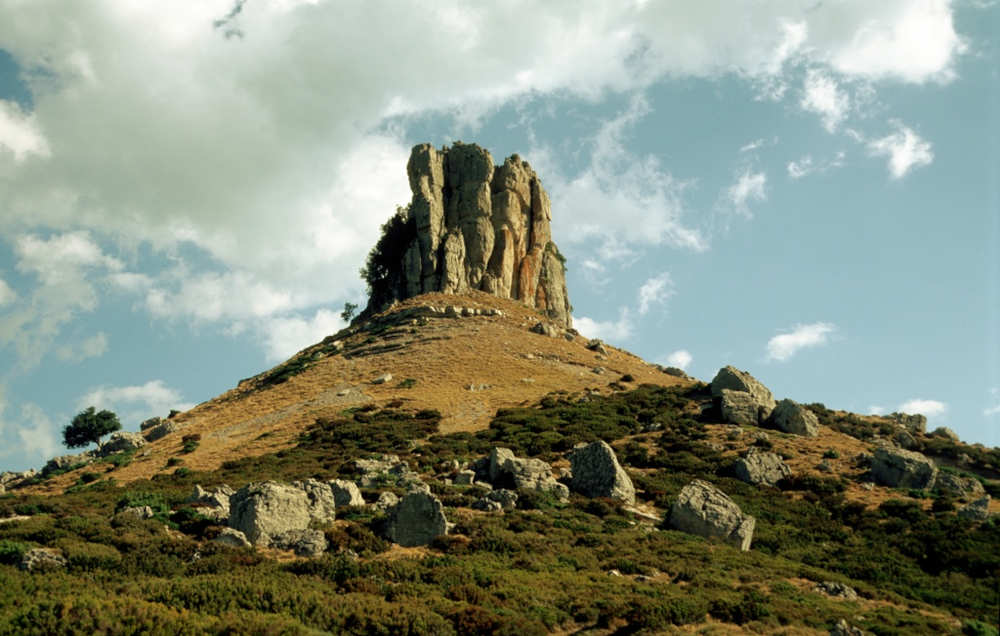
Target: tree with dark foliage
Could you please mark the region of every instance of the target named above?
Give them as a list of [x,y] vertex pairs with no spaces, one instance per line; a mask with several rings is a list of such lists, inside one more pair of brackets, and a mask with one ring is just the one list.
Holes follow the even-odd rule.
[[63,429],[63,437],[65,445],[69,448],[75,448],[87,446],[91,443],[100,443],[100,438],[107,434],[120,430],[121,425],[116,414],[106,409],[95,413],[95,407],[91,406],[77,414],[69,425]]

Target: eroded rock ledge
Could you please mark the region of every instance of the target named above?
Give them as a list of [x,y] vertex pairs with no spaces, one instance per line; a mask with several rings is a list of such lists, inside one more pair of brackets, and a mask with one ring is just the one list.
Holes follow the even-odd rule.
[[476,289],[504,298],[516,299],[543,312],[552,322],[571,327],[571,309],[566,288],[563,258],[551,238],[551,211],[548,196],[528,163],[515,154],[496,167],[489,152],[477,145],[457,142],[449,148],[436,149],[428,143],[413,147],[407,169],[413,199],[384,225],[382,237],[370,255],[363,273],[372,292],[364,316],[382,311],[394,302],[430,292],[458,293]]

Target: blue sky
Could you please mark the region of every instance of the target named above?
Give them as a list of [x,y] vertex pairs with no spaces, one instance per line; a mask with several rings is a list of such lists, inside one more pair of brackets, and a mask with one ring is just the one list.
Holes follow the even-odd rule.
[[920,411],[970,441],[1000,445],[1000,198],[1000,79],[1000,4],[986,1],[718,2],[524,3],[337,3],[312,0],[233,0],[158,4],[0,0],[0,469],[26,469],[61,451],[60,429],[89,404],[116,410],[131,431],[145,418],[207,400],[340,328],[343,302],[365,302],[358,270],[383,221],[409,198],[404,166],[412,144],[476,141],[499,159],[516,152],[531,161],[552,196],[555,239],[566,257],[576,327],[656,362],[674,364],[707,381],[725,363],[750,370],[779,396],[862,412]]

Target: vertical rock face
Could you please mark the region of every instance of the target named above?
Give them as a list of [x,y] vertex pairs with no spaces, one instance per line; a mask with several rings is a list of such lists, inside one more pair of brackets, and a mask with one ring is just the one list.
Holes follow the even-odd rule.
[[428,292],[461,293],[470,290],[480,290],[500,297],[518,300],[545,313],[552,322],[571,327],[571,309],[565,282],[563,258],[551,239],[551,211],[548,197],[533,169],[515,154],[496,167],[489,152],[476,145],[457,142],[449,148],[436,149],[428,143],[413,147],[407,169],[413,199],[407,207],[399,210],[383,228],[383,236],[370,255],[364,274],[372,293],[366,313],[379,312],[393,302]]

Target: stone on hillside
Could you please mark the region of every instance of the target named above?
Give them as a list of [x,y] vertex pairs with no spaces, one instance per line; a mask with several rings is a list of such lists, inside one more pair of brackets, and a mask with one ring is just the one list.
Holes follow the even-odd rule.
[[322,531],[313,529],[299,529],[285,532],[273,538],[270,546],[282,550],[291,550],[298,556],[313,558],[322,555],[327,549],[329,545]]
[[682,369],[677,367],[671,366],[667,366],[662,369],[663,373],[671,376],[683,378],[687,378],[688,376],[686,372]]
[[876,449],[872,461],[871,471],[874,481],[881,485],[892,487],[923,489],[932,489],[936,481],[938,470],[934,462],[922,454],[906,450],[883,447]]
[[533,458],[516,458],[510,449],[495,447],[490,453],[488,466],[490,483],[497,487],[511,487],[516,490],[527,491],[547,492],[562,500],[567,499],[569,492],[567,486],[558,482],[553,476],[551,465],[541,460]]
[[98,452],[101,457],[106,457],[113,454],[121,452],[134,452],[146,445],[146,440],[141,433],[127,432],[116,432],[112,433],[108,441],[101,445]]
[[593,339],[588,341],[586,348],[597,353],[601,355],[608,355],[607,349],[603,342],[599,339]]
[[893,442],[898,446],[906,450],[915,450],[919,445],[916,439],[910,432],[905,429],[898,429],[892,438]]
[[571,486],[573,490],[588,497],[605,497],[631,504],[635,503],[635,489],[630,478],[621,466],[612,447],[601,439],[588,445],[578,447],[572,451],[569,457],[571,463],[572,479]]
[[864,631],[859,628],[853,626],[846,621],[846,619],[841,618],[829,632],[829,636],[865,636]]
[[90,451],[78,454],[58,456],[50,459],[41,470],[42,475],[46,476],[56,472],[68,470],[74,467],[89,464],[94,460],[95,454]]
[[375,378],[370,382],[373,384],[378,385],[387,383],[391,381],[393,377],[391,373],[385,373]]
[[5,489],[15,487],[19,485],[23,482],[36,476],[39,473],[33,469],[29,469],[29,470],[17,472],[7,471],[0,473],[0,486]]
[[454,485],[472,485],[474,482],[476,473],[472,470],[461,470],[456,473],[454,480]]
[[720,408],[723,420],[728,423],[740,425],[758,425],[761,420],[761,407],[757,400],[749,393],[727,389],[721,389],[720,394]]
[[917,414],[911,415],[900,413],[892,413],[887,417],[899,426],[914,434],[924,434],[926,431],[926,426],[927,420],[925,416]]
[[853,588],[845,584],[838,582],[827,581],[817,584],[815,591],[820,592],[829,596],[846,600],[858,600],[858,594]]
[[158,426],[165,421],[162,417],[157,416],[148,419],[144,421],[140,424],[140,431],[144,432],[151,428]]
[[957,516],[975,521],[985,521],[990,517],[989,506],[991,499],[990,495],[985,496],[962,507],[958,511]]
[[444,507],[436,497],[429,493],[411,492],[401,499],[398,504],[389,510],[385,528],[386,539],[405,547],[427,545],[437,537],[447,534],[448,523],[444,513]]
[[571,326],[571,308],[566,289],[564,260],[551,239],[551,211],[548,197],[533,169],[515,154],[496,167],[489,152],[475,144],[457,143],[439,150],[427,143],[413,147],[407,168],[412,196],[411,202],[386,223],[386,231],[376,248],[386,261],[386,272],[374,286],[365,315],[376,314],[396,302],[427,292],[462,293],[468,290],[478,290],[504,298],[515,299],[542,312],[549,320],[563,327]]
[[942,438],[957,442],[960,441],[958,435],[951,429],[947,427],[942,426],[937,428],[929,434],[932,436]]
[[28,571],[49,571],[65,567],[68,561],[59,553],[53,550],[44,548],[33,548],[28,550],[23,554],[19,563],[20,569]]
[[496,489],[487,493],[480,499],[472,504],[472,507],[479,510],[492,511],[511,510],[515,509],[518,498],[517,493],[511,490],[505,489]]
[[962,477],[948,473],[940,472],[935,483],[935,489],[941,492],[955,497],[964,498],[978,498],[985,494],[985,488],[979,480],[969,477]]
[[160,419],[160,423],[145,430],[143,434],[145,438],[149,443],[160,439],[178,430],[182,429],[185,425],[173,420],[163,420],[161,417],[156,419]]
[[219,544],[238,548],[249,547],[252,545],[243,532],[235,529],[226,527],[222,529],[218,535],[212,541]]
[[363,506],[365,503],[359,488],[354,481],[337,479],[328,482],[331,489],[336,507],[349,506]]
[[130,506],[132,507],[127,507],[121,510],[118,514],[124,516],[130,516],[142,520],[151,519],[155,517],[155,513],[150,506]]
[[561,330],[553,324],[544,322],[537,322],[530,330],[531,332],[542,335],[555,338],[560,336]]
[[755,525],[754,517],[744,514],[731,498],[713,485],[701,480],[694,480],[682,489],[670,512],[669,524],[672,528],[685,532],[705,537],[718,537],[736,546],[743,551],[749,550]]
[[741,480],[749,484],[775,486],[781,480],[791,476],[791,469],[778,454],[759,450],[755,447],[750,447],[745,457],[738,459],[735,465],[736,476]]
[[408,464],[395,455],[387,455],[383,454],[370,459],[359,459],[354,461],[355,469],[359,476],[357,483],[361,488],[371,488],[389,485],[397,485],[404,487],[411,483],[419,482],[419,475],[411,470]]
[[817,416],[809,409],[788,399],[784,399],[778,402],[771,415],[770,422],[780,430],[787,433],[811,437],[817,437],[819,433],[819,424]]
[[237,491],[230,499],[229,526],[243,532],[253,544],[269,545],[272,538],[291,530],[306,529],[313,517],[309,498],[305,491],[290,485],[271,481],[251,483]]
[[185,502],[198,506],[200,515],[213,519],[217,522],[224,523],[228,522],[230,510],[230,498],[235,492],[231,487],[224,485],[208,490],[196,485],[193,492]]
[[330,485],[315,479],[305,479],[307,480],[291,482],[293,486],[305,492],[308,498],[311,520],[321,524],[335,520],[336,505],[334,495]]
[[760,420],[766,419],[775,406],[775,400],[770,390],[748,373],[727,365],[720,369],[711,382],[711,391],[713,396],[721,398],[723,389],[745,392],[751,394],[760,408]]
[[374,510],[384,512],[395,506],[399,503],[399,497],[394,493],[390,491],[384,491],[379,496],[377,500],[373,505]]

